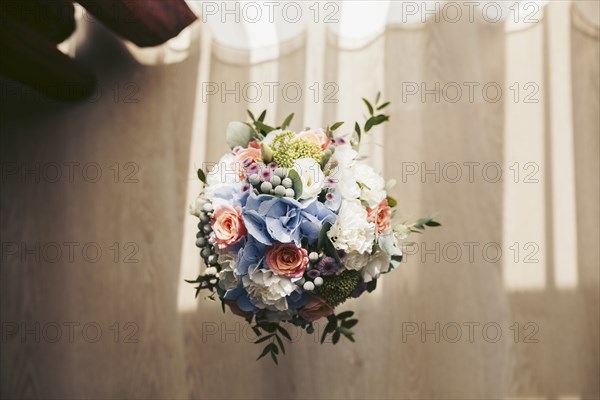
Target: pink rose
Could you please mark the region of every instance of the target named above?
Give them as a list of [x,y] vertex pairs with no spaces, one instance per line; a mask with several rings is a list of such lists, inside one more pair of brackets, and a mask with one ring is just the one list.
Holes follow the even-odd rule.
[[308,130],[298,133],[297,137],[305,140],[311,142],[318,144],[324,151],[331,143],[331,141],[323,131],[322,129],[316,129],[314,130]]
[[291,278],[301,277],[303,274],[309,262],[307,249],[299,247],[292,243],[286,244],[275,244],[267,250],[266,257],[267,264],[275,274]]
[[257,141],[253,141],[249,143],[248,148],[238,147],[234,149],[234,158],[232,164],[232,168],[238,172],[239,170],[240,178],[244,179],[244,173],[247,167],[253,163],[258,161],[262,161],[262,155],[260,145]]
[[320,297],[313,295],[309,295],[306,305],[298,311],[300,316],[308,321],[314,321],[319,319],[330,315],[334,312],[334,308],[333,308],[326,303],[325,300]]
[[224,248],[232,245],[238,242],[247,232],[242,219],[240,208],[226,204],[221,206],[215,211],[211,220],[211,225],[219,248]]
[[391,221],[392,213],[391,209],[388,204],[387,199],[383,199],[374,209],[367,208],[368,217],[368,221],[376,223],[378,232],[379,233],[383,232],[391,228]]

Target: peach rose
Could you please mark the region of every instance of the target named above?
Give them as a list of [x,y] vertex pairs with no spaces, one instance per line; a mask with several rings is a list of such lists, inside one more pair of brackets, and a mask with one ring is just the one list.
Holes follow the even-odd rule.
[[298,133],[297,137],[317,144],[324,150],[331,144],[331,141],[323,131],[322,129],[316,129],[312,130],[308,130]]
[[383,232],[391,228],[391,219],[392,213],[391,209],[388,204],[387,199],[383,199],[374,209],[367,208],[368,216],[368,221],[376,223],[378,232],[379,233]]
[[211,225],[219,248],[224,248],[232,245],[238,242],[247,232],[243,222],[240,208],[226,204],[221,206],[215,211],[211,220]]
[[267,250],[266,257],[267,264],[275,274],[284,276],[290,278],[294,278],[302,276],[309,262],[307,249],[299,247],[292,243],[287,244],[275,244]]
[[260,143],[256,141],[249,142],[248,148],[239,147],[234,150],[234,158],[232,164],[232,169],[239,171],[240,176],[243,180],[244,176],[244,172],[248,166],[257,161],[262,161],[262,155],[260,145]]
[[326,303],[325,300],[320,297],[313,295],[309,295],[306,305],[298,311],[300,316],[308,321],[315,321],[323,317],[326,317],[330,315],[334,312],[334,308],[333,308]]

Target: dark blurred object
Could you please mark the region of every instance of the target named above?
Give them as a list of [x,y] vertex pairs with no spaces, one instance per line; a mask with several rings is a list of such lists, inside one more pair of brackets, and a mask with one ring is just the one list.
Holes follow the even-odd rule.
[[[64,101],[77,101],[85,98],[93,92],[95,80],[90,71],[58,50],[55,46],[71,35],[75,29],[74,6],[70,0],[29,0],[11,1],[1,0],[0,5],[0,74],[33,88],[51,98]],[[154,46],[161,44],[176,36],[197,18],[183,0],[80,0],[79,3],[106,26],[124,38],[141,47]]]

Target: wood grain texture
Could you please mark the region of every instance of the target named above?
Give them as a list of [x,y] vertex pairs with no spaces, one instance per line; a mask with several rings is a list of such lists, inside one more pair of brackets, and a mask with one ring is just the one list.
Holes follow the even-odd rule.
[[[226,149],[224,130],[228,121],[245,117],[245,109],[269,108],[270,117],[278,120],[295,111],[297,129],[305,117],[304,100],[290,104],[278,90],[275,102],[221,101],[220,95],[209,97],[205,115],[192,115],[198,108],[198,66],[204,61],[211,81],[232,88],[236,82],[296,82],[308,88],[304,69],[312,54],[308,47],[258,65],[231,65],[198,50],[200,38],[194,34],[189,57],[178,64],[139,66],[115,37],[96,24],[87,28],[88,41],[77,48],[77,60],[97,71],[100,91],[94,100],[71,108],[35,101],[29,95],[13,101],[17,88],[12,87],[3,100],[1,151],[3,174],[15,166],[56,163],[75,162],[100,165],[103,177],[96,183],[86,182],[79,172],[70,183],[66,176],[56,183],[19,176],[3,176],[1,195],[2,266],[0,270],[2,337],[0,385],[2,398],[39,398],[342,399],[400,399],[599,398],[599,227],[599,67],[598,39],[571,28],[572,97],[577,229],[577,284],[567,289],[554,283],[553,249],[542,248],[546,280],[543,288],[508,287],[505,270],[512,266],[511,237],[505,238],[507,215],[504,192],[511,183],[508,177],[493,183],[481,178],[481,168],[472,183],[464,176],[459,182],[420,176],[421,169],[452,163],[504,163],[511,155],[505,147],[507,96],[498,101],[433,101],[433,95],[404,98],[403,83],[424,81],[429,89],[437,82],[496,82],[510,94],[505,76],[507,34],[501,27],[478,23],[428,24],[421,29],[391,29],[364,48],[351,51],[339,49],[331,39],[327,43],[321,84],[334,81],[338,86],[337,103],[319,101],[324,119],[313,126],[362,116],[361,96],[372,96],[378,87],[390,101],[391,122],[365,139],[364,152],[387,177],[399,180],[392,193],[400,200],[400,217],[412,218],[437,210],[444,226],[414,239],[401,266],[381,281],[377,291],[341,306],[357,313],[356,343],[318,345],[316,337],[292,333],[294,340],[278,367],[267,361],[254,361],[260,349],[252,343],[254,336],[239,317],[221,313],[219,304],[199,299],[196,311],[180,310],[177,305],[181,259],[182,233],[189,198],[185,198],[189,166],[189,146],[195,134],[193,119],[200,117],[206,130],[205,161],[216,161]],[[64,254],[57,262],[12,253],[12,246],[80,242],[73,263]],[[94,344],[80,334],[84,323],[96,322],[102,329],[102,337]],[[87,242],[97,243],[104,253],[98,262],[88,262],[80,252]],[[537,27],[518,33],[526,44],[535,43],[547,28],[543,20]],[[36,321],[48,330],[39,340],[29,333],[22,341],[19,323],[35,328]],[[483,244],[498,244],[504,252],[495,263],[482,255]],[[127,242],[137,245],[136,263],[124,263]],[[59,342],[50,343],[51,322],[63,326]],[[552,204],[549,176],[540,175],[547,204]],[[548,229],[560,229],[567,221],[552,221],[552,212],[544,215]],[[80,323],[70,344],[65,322]],[[544,81],[539,99],[543,103],[552,101]],[[459,245],[463,256],[453,262],[452,243]],[[419,166],[419,175],[405,175],[408,164]],[[466,243],[479,243],[470,261]],[[116,261],[111,246],[117,241],[121,250]],[[126,335],[134,331],[137,342],[126,343]],[[111,327],[120,322],[118,342]],[[495,341],[497,325],[503,334]],[[546,142],[537,145],[547,154]],[[120,173],[115,183],[114,164]]]

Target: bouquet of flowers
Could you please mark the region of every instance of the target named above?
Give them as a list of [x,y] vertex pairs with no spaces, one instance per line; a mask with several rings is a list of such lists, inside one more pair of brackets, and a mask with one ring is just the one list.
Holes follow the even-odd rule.
[[288,322],[313,334],[315,320],[326,317],[327,323],[322,334],[321,343],[330,335],[334,344],[343,336],[354,342],[351,329],[357,322],[350,310],[336,315],[335,308],[347,300],[375,290],[378,279],[398,265],[402,256],[399,242],[413,232],[440,225],[432,217],[420,219],[413,224],[391,223],[398,203],[386,193],[395,181],[386,182],[372,167],[363,162],[358,152],[362,135],[390,118],[382,112],[390,102],[379,104],[379,93],[373,104],[363,98],[370,114],[363,126],[355,123],[352,131],[343,133],[342,122],[337,122],[323,129],[308,129],[297,133],[288,129],[294,114],[289,115],[280,126],[275,127],[265,124],[266,111],[257,118],[249,111],[250,122],[231,122],[227,129],[227,141],[231,148],[208,173],[198,169],[198,177],[204,183],[203,190],[190,207],[191,213],[199,218],[196,244],[206,265],[204,272],[195,280],[187,281],[196,285],[196,295],[206,290],[210,299],[220,298],[224,312],[226,304],[234,314],[245,318],[258,336],[256,343],[264,343],[265,347],[259,358],[268,355],[277,363],[277,355],[285,352],[283,339],[292,340],[282,322]]

